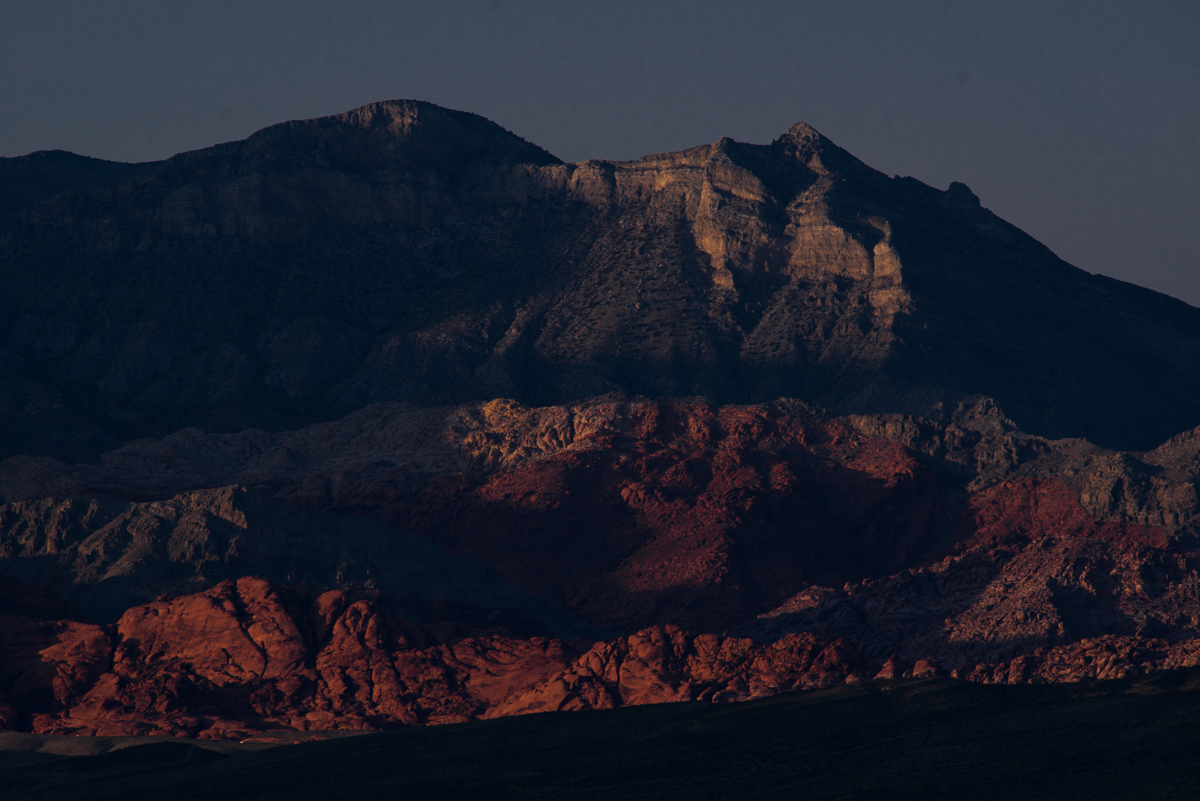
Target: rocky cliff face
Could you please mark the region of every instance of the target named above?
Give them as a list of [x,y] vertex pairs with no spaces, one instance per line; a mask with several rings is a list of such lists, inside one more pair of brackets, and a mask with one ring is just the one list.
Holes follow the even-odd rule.
[[960,183],[944,191],[874,171],[800,123],[766,146],[727,141],[632,162],[567,164],[477,116],[400,100],[267,129],[249,138],[148,165],[110,165],[53,153],[0,162],[0,238],[0,620],[0,726],[49,732],[245,737],[268,728],[382,727],[674,700],[734,700],[843,681],[944,674],[986,682],[1060,681],[1193,665],[1200,654],[1199,312],[1177,301],[1077,270],[993,215]]

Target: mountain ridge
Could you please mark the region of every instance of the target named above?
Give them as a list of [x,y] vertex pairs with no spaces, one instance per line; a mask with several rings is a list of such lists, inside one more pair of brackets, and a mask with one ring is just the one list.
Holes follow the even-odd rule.
[[[1151,447],[1200,421],[1194,374],[1179,365],[1200,363],[1200,312],[1152,293],[1078,271],[985,209],[958,183],[945,192],[876,172],[801,123],[769,145],[721,142],[634,161],[564,163],[475,116],[404,103],[378,104],[342,115],[273,126],[244,140],[169,158],[121,189],[98,188],[28,209],[0,246],[0,271],[10,288],[0,354],[17,389],[0,408],[5,451],[90,456],[137,436],[160,436],[189,425],[232,431],[255,426],[279,429],[340,417],[377,399],[440,404],[506,396],[539,406],[621,390],[653,397],[704,394],[719,401],[752,402],[793,395],[840,412],[932,413],[971,394],[992,396],[1023,428],[1050,436],[1084,436],[1115,447]],[[40,426],[41,414],[71,418]],[[25,432],[57,430],[49,441]]]

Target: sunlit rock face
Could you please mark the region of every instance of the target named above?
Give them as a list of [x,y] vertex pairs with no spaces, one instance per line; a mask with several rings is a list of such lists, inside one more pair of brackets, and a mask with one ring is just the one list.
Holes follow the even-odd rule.
[[[402,725],[443,723],[543,711],[595,709],[683,700],[734,701],[789,690],[840,684],[863,663],[847,643],[824,643],[810,635],[790,635],[767,645],[716,635],[692,636],[674,627],[653,627],[607,643],[486,635],[447,640],[436,630],[391,615],[371,599],[336,590],[313,597],[284,592],[263,580],[247,578],[218,585],[205,593],[134,607],[122,617],[111,636],[89,626],[61,627],[30,644],[38,624],[11,625],[7,633],[17,642],[9,661],[23,672],[16,687],[22,700],[52,695],[60,711],[32,714],[29,725],[36,732],[114,735],[161,734],[210,738],[243,737],[265,729],[388,728]],[[37,672],[38,658],[22,651],[48,644],[39,654],[56,657],[53,668]]]
[[1076,269],[988,211],[964,184],[940,190],[873,170],[802,123],[765,146],[722,141],[635,161],[566,163],[476,115],[394,100],[331,117],[275,125],[248,138],[145,165],[120,165],[54,152],[0,162],[0,727],[56,733],[247,737],[268,729],[378,728],[681,700],[728,701],[847,682],[945,675],[973,681],[1018,683],[1116,677],[1195,664],[1200,658],[1200,428],[1200,311],[1169,298]]

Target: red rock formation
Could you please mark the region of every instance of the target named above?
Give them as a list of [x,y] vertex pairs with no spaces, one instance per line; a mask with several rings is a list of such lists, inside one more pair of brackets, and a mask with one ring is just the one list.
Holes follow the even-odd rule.
[[[109,636],[95,626],[67,626],[0,618],[17,637],[9,637],[0,666],[22,678],[9,686],[32,706],[32,728],[37,732],[116,735],[167,734],[220,738],[241,737],[268,729],[382,728],[396,725],[441,723],[549,710],[589,709],[683,700],[722,701],[750,698],[793,689],[829,686],[870,671],[847,642],[824,643],[809,635],[791,635],[768,645],[717,635],[694,636],[672,626],[651,628],[625,638],[600,643],[484,636],[436,643],[436,633],[394,617],[370,598],[333,590],[313,598],[281,591],[265,581],[249,578],[222,584],[204,593],[131,608]],[[30,690],[53,687],[53,699]],[[38,625],[58,625],[49,634]]]
[[[61,618],[68,612],[49,595],[19,590],[22,614],[0,617],[0,723],[47,733],[170,734],[217,738],[244,737],[272,729],[374,728],[451,722],[543,711],[588,709],[685,700],[726,701],[849,681],[938,676],[957,664],[954,675],[976,681],[1031,682],[1103,678],[1200,663],[1200,617],[1188,616],[1200,594],[1200,565],[1151,528],[1092,519],[1062,482],[1016,478],[972,497],[959,521],[957,551],[937,563],[835,589],[813,587],[760,621],[759,638],[689,633],[673,625],[657,625],[604,642],[513,637],[450,623],[416,625],[397,616],[378,596],[361,592],[284,590],[255,577],[223,582],[206,592],[131,607],[110,631]],[[733,498],[770,498],[771,480],[793,464],[760,444],[765,441],[790,443],[792,457],[828,488],[844,473],[851,488],[859,479],[848,464],[878,478],[882,506],[889,498],[883,465],[905,465],[905,451],[847,438],[839,447],[829,429],[805,429],[802,435],[757,432],[751,460],[729,443],[712,449],[705,464],[718,464],[704,483],[669,478],[691,451],[654,442],[628,454],[622,469],[648,479],[638,518],[686,522],[697,508]],[[596,457],[596,453],[553,456],[535,463],[566,478],[541,484],[545,496],[523,502],[548,511],[569,503],[575,487],[566,457]],[[516,470],[497,480],[466,486],[476,495],[507,486]],[[766,418],[725,415],[725,430]],[[826,460],[798,458],[800,441]],[[684,523],[676,537],[685,546],[695,530]],[[892,483],[902,486],[913,477],[902,473]],[[804,482],[779,483],[789,492]],[[685,557],[681,570],[695,569]]]
[[107,634],[96,625],[65,620],[40,620],[11,615],[0,615],[0,729],[20,730],[28,725],[31,716],[42,710],[61,705],[72,705],[90,690],[98,679],[110,666],[111,642]]
[[[365,417],[354,430],[375,440],[347,468],[328,441],[292,439],[296,481],[277,490],[297,504],[380,518],[495,566],[532,592],[632,633],[601,643],[512,636],[492,614],[465,616],[454,605],[427,601],[422,626],[403,619],[370,593],[281,591],[263,580],[242,578],[207,591],[129,608],[111,633],[71,621],[73,613],[52,595],[26,585],[10,592],[0,718],[6,725],[62,732],[169,733],[231,738],[273,727],[301,729],[435,723],[551,709],[578,709],[685,699],[736,699],[835,681],[956,674],[990,680],[1044,680],[1113,674],[1076,655],[1072,644],[1116,636],[1153,654],[1128,662],[1146,670],[1181,662],[1177,645],[1200,637],[1200,560],[1156,527],[1097,517],[1064,479],[1024,475],[967,495],[957,513],[942,476],[927,466],[947,447],[958,461],[1001,473],[1020,465],[1019,442],[895,418],[826,418],[787,404],[717,408],[702,402],[595,403],[571,409],[528,409],[505,401],[450,412],[390,413],[381,428]],[[115,524],[86,504],[37,502],[5,506],[12,560],[42,556],[49,541],[93,572],[120,567],[130,580],[179,571],[173,562],[126,558],[119,542],[208,541],[214,520],[235,522],[239,559],[248,558],[255,537],[264,537],[260,561],[269,567],[279,531],[291,532],[290,548],[329,547],[319,532],[336,529],[344,547],[346,526],[231,489],[187,494],[156,504],[117,504]],[[214,440],[194,434],[177,476],[190,474],[204,448],[244,450],[250,434]],[[132,476],[146,473],[126,460],[154,452],[149,445],[111,461]],[[733,626],[740,636],[684,634],[677,621],[708,632]],[[792,598],[748,627],[746,621],[790,592]],[[386,575],[376,555],[347,561]],[[378,457],[406,448],[407,467]],[[280,446],[262,434],[264,455]]]
[[1056,539],[1100,541],[1128,545],[1143,545],[1158,549],[1168,548],[1170,541],[1161,529],[1117,521],[1100,521],[1082,507],[1078,493],[1074,492],[1061,480],[1040,478],[1023,478],[1009,481],[972,496],[957,527],[958,549],[965,550],[975,547],[998,548]]
[[[0,673],[6,680],[0,700],[0,720],[6,728],[58,734],[140,735],[160,734],[242,739],[267,730],[312,730],[444,723],[546,711],[569,711],[677,701],[733,701],[866,679],[922,678],[946,674],[935,658],[906,663],[894,655],[882,666],[864,661],[844,639],[829,643],[809,634],[790,634],[768,644],[722,635],[692,635],[672,626],[655,626],[622,638],[599,643],[483,636],[437,642],[437,633],[396,618],[371,598],[334,590],[314,597],[247,578],[192,596],[164,600],[129,610],[111,634],[89,624],[0,616]],[[956,677],[978,682],[1023,683],[1118,678],[1139,673],[1200,664],[1200,637],[1172,642],[1159,638],[1110,635],[1037,650],[1006,661],[976,663],[954,671]]]

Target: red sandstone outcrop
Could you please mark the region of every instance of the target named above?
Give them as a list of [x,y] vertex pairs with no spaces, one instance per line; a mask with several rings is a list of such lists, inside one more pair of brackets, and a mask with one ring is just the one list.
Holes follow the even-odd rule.
[[[737,701],[789,691],[867,680],[942,676],[949,672],[933,657],[907,662],[894,655],[881,665],[862,659],[847,640],[829,642],[808,634],[789,634],[767,644],[725,635],[693,635],[672,626],[655,626],[625,637],[597,643],[475,634],[444,639],[436,626],[420,626],[394,616],[370,597],[339,591],[318,594],[281,590],[265,581],[249,578],[222,584],[204,593],[131,608],[110,633],[89,624],[0,617],[4,646],[0,651],[0,720],[6,728],[51,733],[118,735],[166,734],[241,739],[271,729],[379,728],[452,722],[544,711],[566,711],[679,701]],[[1171,642],[1160,638],[1108,635],[1035,650],[1004,662],[976,662],[953,670],[953,676],[971,681],[1017,683],[1102,679],[1200,664],[1200,636]]]
[[[1132,526],[1091,521],[1062,486],[1016,480],[973,501],[960,552],[935,565],[847,588],[838,603],[825,596],[796,599],[788,612],[763,621],[795,626],[816,608],[823,612],[806,618],[824,637],[798,631],[760,641],[726,635],[691,635],[673,626],[656,626],[613,640],[596,643],[498,635],[449,623],[417,625],[398,616],[374,596],[340,590],[321,593],[280,589],[262,579],[229,580],[206,592],[130,608],[109,632],[90,624],[13,615],[0,616],[0,719],[4,726],[51,733],[168,734],[223,738],[249,736],[268,729],[377,728],[458,721],[540,711],[587,709],[684,700],[727,701],[850,681],[946,675],[947,661],[958,678],[989,682],[1041,682],[1115,677],[1200,663],[1200,640],[1194,619],[1179,622],[1170,635],[1108,634],[1055,643],[1043,620],[1068,608],[1057,601],[1071,575],[1094,590],[1102,584],[1092,569],[1103,559],[1122,560],[1107,580],[1123,597],[1091,599],[1090,604],[1116,603],[1119,614],[1163,622],[1166,610],[1194,607],[1196,576],[1147,578],[1148,559],[1170,557],[1160,533]],[[876,649],[899,642],[899,651],[882,664],[858,657],[855,641]],[[830,640],[850,608],[865,621],[843,638]],[[951,610],[959,610],[938,629],[928,617]],[[1113,626],[1093,615],[1090,625]],[[64,612],[47,601],[51,616]],[[1048,610],[1031,606],[1041,597]]]
[[824,643],[809,635],[790,635],[766,646],[727,636],[688,634],[674,627],[654,627],[620,639],[596,643],[487,635],[442,640],[436,627],[418,626],[392,615],[371,599],[338,590],[317,595],[282,591],[261,579],[240,579],[198,594],[129,609],[111,634],[89,624],[53,624],[0,617],[8,638],[0,656],[1,675],[17,677],[0,689],[25,699],[21,716],[6,712],[6,726],[15,727],[23,720],[38,732],[93,734],[171,734],[210,737],[239,737],[270,728],[312,729],[380,727],[448,722],[540,711],[602,708],[679,700],[732,701],[800,688],[829,686],[870,672],[847,642]]
[[73,704],[93,688],[98,679],[110,668],[112,647],[108,634],[97,625],[66,620],[40,620],[0,613],[0,730],[21,730],[28,726],[31,716],[44,710]]
[[1070,682],[1088,679],[1116,679],[1158,671],[1200,665],[1200,638],[1171,642],[1158,638],[1107,635],[1053,647],[1045,647],[1004,662],[969,665],[956,672],[956,676],[970,681],[1008,684]]
[[[1,684],[5,725],[30,725],[29,704],[42,709],[39,725],[111,732],[155,731],[230,736],[264,727],[381,726],[686,698],[737,698],[832,680],[955,675],[1040,681],[1112,673],[1074,655],[1075,645],[1115,637],[1151,655],[1128,661],[1144,670],[1185,663],[1188,642],[1200,637],[1200,557],[1189,549],[1184,516],[1162,527],[1137,522],[1184,508],[1192,444],[1186,437],[1138,460],[1075,443],[1053,443],[1022,435],[986,404],[962,411],[954,426],[896,416],[831,418],[798,403],[722,408],[699,401],[655,402],[614,399],[533,410],[505,400],[441,411],[381,405],[335,424],[281,434],[206,435],[195,431],[117,451],[98,465],[54,466],[21,474],[10,460],[7,481],[97,490],[113,496],[235,477],[256,477],[260,489],[191,491],[157,502],[46,500],[0,506],[0,540],[9,570],[24,564],[70,577],[64,593],[131,579],[184,598],[134,606],[110,637],[114,662],[95,680],[94,660],[48,662],[36,655],[50,646],[97,654],[96,633],[51,594],[28,586],[10,594],[14,650]],[[631,634],[599,644],[535,638],[494,606],[471,610],[451,602],[456,592],[486,590],[471,571],[454,572],[450,555],[412,560],[437,546],[399,535],[399,526],[492,565],[530,592]],[[196,596],[190,589],[252,570],[280,580],[304,576],[308,594],[229,584]],[[428,592],[397,607],[364,593],[393,574]],[[386,521],[389,528],[297,510],[267,496],[270,489],[297,505]],[[734,630],[716,640],[729,657],[716,668],[708,638],[661,627],[673,622],[697,631]],[[1136,494],[1138,466],[1153,463],[1160,471]],[[196,627],[219,632],[224,651],[214,652]],[[1113,508],[1117,497],[1140,497],[1142,506]]]

